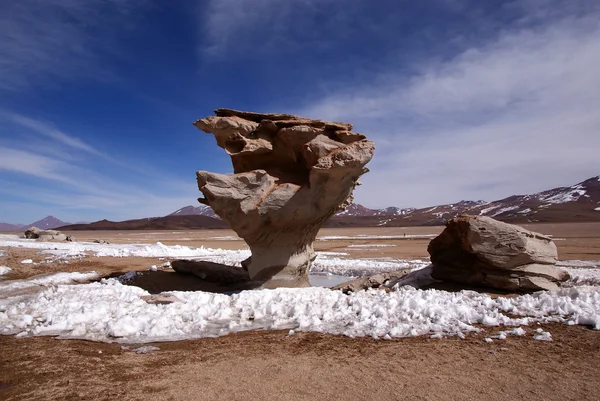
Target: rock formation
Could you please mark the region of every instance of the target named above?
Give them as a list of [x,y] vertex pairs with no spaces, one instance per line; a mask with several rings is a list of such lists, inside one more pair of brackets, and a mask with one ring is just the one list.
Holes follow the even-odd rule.
[[444,231],[430,242],[428,249],[433,266],[432,275],[434,279],[483,287],[489,287],[512,291],[523,292],[554,289],[570,277],[568,273],[554,266],[557,261],[557,248],[550,238],[541,234],[529,231],[521,227],[497,221],[489,217],[463,215],[449,221]]
[[204,196],[198,202],[211,206],[215,213],[228,222],[232,228],[249,245],[252,255],[241,263],[251,281],[267,282],[267,287],[282,285],[308,285],[307,272],[316,255],[313,249],[313,243],[319,229],[328,218],[351,203],[353,190],[358,183],[358,178],[369,170],[364,167],[374,155],[374,144],[363,135],[353,132],[350,124],[309,119],[285,114],[262,114],[218,108],[213,116],[196,121],[194,125],[203,131],[214,135],[218,144],[231,156],[234,174],[220,174],[203,171],[197,172],[198,187]]
[[72,241],[72,238],[56,230],[42,230],[36,227],[31,227],[26,230],[24,234],[25,238],[30,239],[36,239],[43,242],[46,241]]
[[392,283],[396,283],[407,277],[411,273],[411,269],[401,269],[396,271],[379,273],[370,276],[362,277],[348,281],[332,287],[333,290],[340,290],[345,293],[357,292],[371,288],[380,288],[388,291],[393,287]]

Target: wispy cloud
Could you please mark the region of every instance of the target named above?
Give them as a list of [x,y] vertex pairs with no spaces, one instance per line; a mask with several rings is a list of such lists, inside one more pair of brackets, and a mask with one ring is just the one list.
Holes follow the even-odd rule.
[[[104,218],[121,219],[163,215],[191,202],[195,195],[195,189],[192,184],[177,190],[159,182],[149,187],[147,182],[134,174],[124,173],[114,177],[91,170],[80,164],[54,158],[24,150],[0,146],[0,171],[3,177],[0,187],[0,194],[25,201],[33,199],[44,204],[46,209],[56,208],[50,213],[59,214],[61,210],[65,219],[80,220],[87,220],[95,218]],[[0,221],[9,222],[13,216],[5,215],[3,210]],[[20,218],[26,220],[28,216]]]
[[[308,43],[315,44],[326,41],[324,37],[315,37],[310,33],[315,32],[315,18],[321,14],[324,8],[332,4],[340,4],[345,3],[347,7],[358,0],[341,1],[337,0],[210,0],[207,5],[203,3],[198,7],[202,22],[200,32],[202,39],[201,54],[206,57],[215,58],[230,57],[243,58],[252,52],[261,53],[268,51],[297,48]],[[332,13],[331,18],[336,17]]]
[[32,130],[38,134],[57,141],[74,149],[81,150],[88,153],[105,158],[108,158],[108,156],[99,151],[92,146],[80,139],[76,137],[71,136],[49,124],[19,114],[0,111],[0,116],[22,127]]
[[60,172],[67,170],[69,166],[62,161],[16,149],[4,147],[0,147],[0,170],[9,171],[31,175],[40,178],[55,180],[70,184],[74,182]]
[[83,77],[104,78],[110,76],[110,71],[104,67],[97,55],[110,51],[115,42],[110,34],[128,25],[127,20],[137,8],[144,4],[146,0],[46,0],[42,1],[30,0],[8,1],[1,1],[0,28],[0,90],[21,90],[40,84],[49,85],[64,80]]
[[[34,220],[38,217],[39,210],[47,210],[58,217],[75,221],[108,218],[117,220],[162,215],[194,202],[196,191],[193,181],[184,183],[167,172],[150,168],[143,168],[140,162],[129,158],[125,161],[118,160],[118,150],[113,149],[111,157],[106,155],[88,143],[57,128],[50,122],[42,122],[20,114],[3,112],[4,129],[7,135],[12,129],[8,122],[19,127],[18,135],[5,146],[0,146],[0,192],[4,204],[13,198],[12,209],[17,210],[17,200],[27,202],[33,199],[44,205],[32,210],[24,206],[17,212],[4,208],[0,212],[0,221],[7,222]],[[44,138],[39,144],[37,138]]]
[[[597,88],[600,77],[600,28],[598,7],[574,9],[567,6],[544,21],[544,8],[535,8],[539,17],[535,24],[520,24],[500,31],[495,39],[473,47],[444,62],[422,62],[419,72],[409,76],[396,74],[390,70],[377,77],[377,81],[331,93],[299,112],[316,117],[351,121],[367,131],[379,146],[357,199],[367,204],[383,206],[381,199],[403,206],[423,206],[474,198],[492,199],[516,193],[530,192],[573,183],[600,173],[595,149],[600,148],[599,125],[600,93]],[[558,2],[547,2],[547,6],[559,7]]]

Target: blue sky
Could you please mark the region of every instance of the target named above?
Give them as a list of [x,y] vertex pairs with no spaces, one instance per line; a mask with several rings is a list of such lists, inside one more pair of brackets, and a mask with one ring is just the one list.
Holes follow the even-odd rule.
[[356,194],[356,201],[370,207],[422,207],[468,199],[492,200],[518,193],[530,193],[580,181],[600,173],[600,2],[593,0],[526,0],[504,1],[456,0],[187,0],[168,2],[153,0],[0,0],[0,222],[27,223],[50,214],[66,221],[118,220],[164,215],[191,203],[198,197],[194,171],[231,172],[230,162],[212,138],[190,124],[220,107],[269,112],[288,112],[310,117],[351,122],[377,144],[376,154]]

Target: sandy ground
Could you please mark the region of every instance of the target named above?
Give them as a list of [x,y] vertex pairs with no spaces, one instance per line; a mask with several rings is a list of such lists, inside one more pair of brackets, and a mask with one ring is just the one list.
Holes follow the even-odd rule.
[[507,339],[489,344],[482,341],[483,334],[469,336],[464,340],[453,338],[438,340],[419,338],[379,341],[368,338],[350,338],[312,333],[296,333],[292,337],[281,331],[240,333],[213,339],[157,344],[159,351],[139,355],[118,345],[46,338],[24,339],[0,337],[2,372],[0,376],[0,398],[6,400],[335,400],[597,400],[600,392],[600,378],[597,371],[600,354],[600,333],[583,328],[554,325],[544,327],[553,333],[554,342],[536,341],[528,337]]
[[[358,228],[324,229],[320,231],[319,236],[341,236],[350,238],[331,240],[316,240],[315,251],[346,252],[349,258],[377,258],[384,257],[428,260],[427,246],[433,235],[440,234],[444,227],[411,227],[407,228]],[[146,270],[152,265],[159,265],[165,262],[157,258],[128,257],[124,258],[92,257],[67,263],[57,263],[24,265],[19,262],[25,259],[31,259],[35,262],[42,262],[46,256],[29,249],[0,247],[7,255],[0,258],[0,265],[10,266],[14,270],[4,277],[8,279],[24,278],[39,274],[63,271],[85,271],[94,270],[104,274],[134,270]],[[204,246],[210,248],[235,249],[245,248],[245,243],[231,230],[199,230],[195,231],[77,231],[70,233],[78,241],[92,241],[98,239],[114,243],[155,243],[159,241],[167,245],[183,245],[193,247]],[[557,245],[560,260],[600,260],[600,223],[560,224],[540,224],[524,225],[526,228],[553,236]],[[388,247],[362,248],[351,245],[381,244],[392,245]],[[357,236],[393,236],[396,238],[376,238],[358,239]],[[416,239],[410,236],[430,236]]]
[[[552,325],[544,327],[553,335],[554,342],[534,341],[529,335],[485,344],[482,337],[495,334],[498,328],[460,340],[456,338],[437,340],[422,337],[387,341],[364,338],[355,339],[314,333],[252,332],[234,334],[219,338],[157,344],[159,351],[140,355],[121,349],[120,345],[41,337],[31,338],[0,337],[0,400],[241,400],[252,399],[301,400],[334,399],[357,400],[371,399],[394,400],[515,400],[597,400],[600,393],[600,376],[597,371],[600,355],[600,332],[581,327]],[[412,235],[438,234],[443,227],[419,227],[415,228],[333,229],[322,230],[321,235],[351,236],[364,235],[401,236],[393,239],[348,239],[316,241],[316,250],[348,252],[353,257],[427,258],[428,238],[403,238]],[[19,261],[29,258],[41,262],[45,257],[31,250],[4,248],[6,255],[0,259],[0,264],[14,268],[5,278],[23,278],[38,274],[60,271],[96,271],[106,274],[145,269],[162,261],[155,258],[89,258],[63,263],[24,265]],[[114,243],[163,243],[231,249],[239,249],[243,244],[230,229],[180,232],[74,232],[77,240],[101,239]],[[526,227],[555,237],[560,259],[600,260],[600,223],[587,224],[538,224]],[[368,250],[347,245],[383,243],[395,246]]]

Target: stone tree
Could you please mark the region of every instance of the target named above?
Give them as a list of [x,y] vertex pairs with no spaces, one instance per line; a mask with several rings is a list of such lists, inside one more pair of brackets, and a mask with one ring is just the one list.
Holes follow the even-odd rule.
[[313,249],[313,243],[320,228],[327,219],[352,202],[352,194],[360,176],[368,171],[365,166],[373,156],[374,144],[363,135],[352,132],[352,125],[346,123],[328,122],[283,114],[263,114],[218,108],[213,116],[198,120],[193,124],[203,131],[214,135],[218,145],[230,155],[234,170],[233,174],[220,174],[203,171],[197,172],[198,187],[204,196],[198,201],[211,207],[215,213],[228,222],[233,230],[248,244],[252,255],[241,263],[250,280],[261,283],[266,287],[308,285],[308,271],[316,255]]

